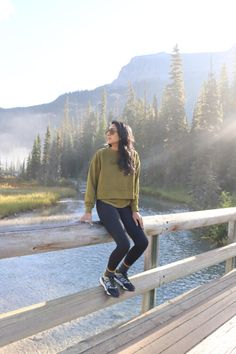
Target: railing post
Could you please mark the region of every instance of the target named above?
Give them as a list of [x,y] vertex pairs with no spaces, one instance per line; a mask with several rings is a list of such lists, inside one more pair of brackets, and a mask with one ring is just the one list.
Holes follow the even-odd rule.
[[[228,244],[236,242],[236,221],[229,221],[228,224]],[[225,269],[225,273],[227,273],[234,269],[235,265],[235,257],[231,258],[229,258],[226,262]]]
[[[156,235],[149,237],[149,244],[144,257],[144,271],[157,267],[159,263],[159,235]],[[142,305],[142,309],[141,312],[144,313],[155,306],[156,290],[157,289],[152,289],[143,295]]]

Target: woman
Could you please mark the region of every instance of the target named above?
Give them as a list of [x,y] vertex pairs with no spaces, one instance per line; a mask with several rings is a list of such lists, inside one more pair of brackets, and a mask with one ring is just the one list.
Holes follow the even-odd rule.
[[[102,148],[97,151],[91,161],[88,174],[85,198],[85,205],[86,209],[85,213],[80,220],[86,222],[92,222],[91,212],[96,200],[96,206],[98,215],[103,225],[116,243],[116,247],[111,254],[109,258],[107,267],[103,275],[99,280],[108,295],[115,297],[119,296],[118,284],[125,290],[134,292],[135,288],[128,278],[127,273],[129,268],[142,254],[148,246],[148,241],[143,229],[143,221],[138,209],[139,187],[140,163],[139,157],[133,146],[134,140],[131,128],[122,122],[118,121],[113,121],[105,133],[108,145],[106,148]],[[134,243],[134,245],[131,249],[128,234]]]

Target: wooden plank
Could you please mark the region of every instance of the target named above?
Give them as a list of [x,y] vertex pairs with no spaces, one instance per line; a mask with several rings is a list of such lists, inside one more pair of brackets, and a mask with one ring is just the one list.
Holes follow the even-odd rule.
[[[11,228],[10,225],[4,227],[0,229],[0,259],[41,253],[86,246],[110,242],[113,240],[102,225],[98,222],[88,223],[75,222],[70,224],[53,226],[53,225],[46,226],[44,225],[39,226],[37,225],[22,225],[18,230],[15,226]],[[163,232],[163,224],[159,221],[158,225],[156,225],[156,232]],[[149,235],[152,229],[147,226],[145,228],[145,232]]]
[[236,354],[236,315],[228,321],[222,326],[215,331],[209,336],[204,340],[189,351],[188,350],[187,354],[200,354],[198,353],[205,354]]
[[[156,268],[159,264],[159,235],[155,235],[150,238],[149,236],[149,244],[144,256],[144,271],[154,268]],[[142,313],[144,313],[151,309],[151,308],[155,307],[156,297],[156,289],[153,289],[143,295],[142,304]]]
[[153,276],[153,284],[158,283],[158,287],[169,282],[193,273],[205,268],[221,262],[231,257],[235,257],[236,243],[234,243],[221,248],[220,248],[197,255],[159,267],[157,272],[152,270],[147,271],[146,273]]
[[[189,350],[195,345],[200,342],[210,334],[217,328],[222,325],[236,314],[236,306],[235,293],[234,298],[231,304],[226,306],[223,310],[216,313],[208,320],[204,323],[199,323],[197,328],[188,333],[185,337],[181,338],[181,340],[173,344],[172,349],[170,346],[165,352],[164,350],[163,354],[172,354],[174,349],[179,353],[185,353]],[[208,313],[204,314],[207,318]],[[153,353],[157,354],[156,349]],[[212,309],[213,312],[216,309]],[[221,304],[219,302],[219,307]],[[158,345],[159,347],[159,342]]]
[[110,242],[112,239],[101,225],[95,224],[80,223],[75,225],[57,226],[43,227],[40,229],[28,228],[17,231],[0,232],[0,259],[46,252],[56,251],[78,247],[80,247],[102,243]]
[[[236,242],[236,222],[234,221],[229,221],[228,226],[228,243],[232,243]],[[231,258],[226,261],[225,270],[226,273],[231,271],[234,267],[235,263],[235,258]]]
[[[200,227],[209,226],[211,225],[225,223],[232,220],[236,220],[236,214],[235,216],[236,207],[232,208],[228,208],[209,210],[197,211],[193,212],[189,212],[185,221],[184,218],[184,213],[178,213],[178,217],[176,219],[176,214],[171,214],[169,220],[167,220],[168,227],[168,231],[187,230]],[[177,220],[177,225],[175,224]]]
[[[5,224],[1,222],[0,239],[0,258],[6,258],[60,250],[107,242],[111,241],[106,231],[102,226],[95,223],[91,225],[78,222],[74,222],[70,224],[55,226],[50,225],[46,226],[25,225],[21,225],[17,231],[15,225]],[[180,230],[187,230],[226,222],[236,220],[236,208],[219,209],[182,213],[163,215],[147,216],[143,218],[144,222],[145,232],[149,235],[155,235]]]
[[226,223],[230,221],[236,220],[236,208],[235,207],[231,208],[225,208],[209,210],[197,211],[184,213],[180,213],[161,215],[149,216],[145,217],[145,225],[147,225],[149,229],[150,234],[154,235],[160,232],[156,232],[155,227],[158,223],[159,225],[162,220],[163,228],[163,232],[171,232],[181,230],[186,230],[218,224],[222,223]]
[[[236,220],[236,206],[231,208],[223,208],[207,210],[189,212],[169,214],[165,214],[148,216],[143,217],[145,225],[149,228],[151,233],[151,228],[154,227],[153,233],[154,235],[159,234],[165,231],[175,231],[178,229],[185,230],[192,228],[201,227],[219,223],[225,223],[229,221]],[[56,225],[58,226],[62,225],[67,226],[80,226],[82,223],[75,221],[75,215],[60,215],[58,216],[38,217],[34,217],[33,221],[23,219],[23,223],[19,220],[15,221],[14,219],[10,220],[1,220],[1,225],[0,234],[2,233],[15,232],[18,228],[18,231],[22,231],[33,228],[37,230],[38,226],[46,228],[52,228]]]
[[28,307],[15,311],[6,314],[0,315],[0,345],[5,345],[17,340],[24,338],[63,323],[98,310],[140,294],[166,283],[206,267],[222,261],[232,256],[236,255],[236,244],[230,244],[220,249],[214,250],[192,257],[144,272],[131,277],[137,290],[134,293],[125,291],[119,299],[109,298],[105,296],[101,287],[95,288],[64,297]]
[[175,317],[179,316],[193,307],[197,308],[201,305],[204,304],[207,299],[211,299],[212,294],[225,297],[225,292],[235,284],[236,277],[236,273],[235,271],[222,278],[192,290],[172,300],[167,303],[163,304],[131,321],[114,329],[109,330],[98,335],[92,338],[87,339],[62,352],[69,354],[87,352],[85,353],[96,352],[101,352],[106,353],[106,346],[109,350],[115,350],[115,348],[119,348],[123,345],[125,345],[135,339],[138,340],[144,336],[150,331],[157,328],[167,323]]
[[[235,297],[236,291],[236,284],[233,291],[230,290],[210,300],[206,303],[194,308],[180,316],[166,326],[164,326],[158,329],[154,329],[147,335],[129,346],[124,348],[120,347],[113,351],[110,352],[114,353],[118,353],[122,354],[129,353],[171,354],[175,352],[180,354],[185,353],[230,318],[236,314],[236,301]],[[96,349],[100,350],[100,346]]]

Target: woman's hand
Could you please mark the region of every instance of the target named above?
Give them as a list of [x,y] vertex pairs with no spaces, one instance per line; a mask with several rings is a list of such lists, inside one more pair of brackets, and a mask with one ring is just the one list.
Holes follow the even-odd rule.
[[92,214],[90,213],[85,213],[80,219],[81,222],[86,222],[91,223],[92,221]]
[[138,227],[139,224],[142,229],[144,228],[142,216],[139,214],[139,212],[134,211],[132,214],[133,220],[134,218],[135,223]]

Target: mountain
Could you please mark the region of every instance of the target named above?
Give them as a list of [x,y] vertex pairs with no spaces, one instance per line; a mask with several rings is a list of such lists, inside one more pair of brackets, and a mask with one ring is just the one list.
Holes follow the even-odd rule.
[[[36,134],[38,133],[43,137],[45,133],[46,127],[50,122],[51,127],[57,127],[60,123],[63,117],[66,98],[68,97],[70,114],[73,118],[86,111],[89,101],[94,109],[99,110],[103,90],[105,89],[107,93],[107,109],[118,116],[122,111],[127,98],[128,84],[131,82],[139,98],[145,96],[150,103],[153,99],[153,95],[156,95],[160,105],[162,92],[168,81],[171,54],[162,52],[160,53],[134,57],[127,65],[122,68],[117,78],[111,83],[97,88],[93,90],[88,90],[66,93],[58,97],[55,101],[45,104],[28,107],[22,107],[7,109],[0,108],[0,161],[6,159],[11,160],[17,156],[21,159],[27,155],[31,147]],[[233,68],[233,63],[235,59],[236,45],[233,48],[225,52],[203,53],[189,53],[181,54],[182,58],[186,97],[186,110],[189,121],[191,121],[193,106],[199,93],[203,81],[206,80],[211,69],[218,76],[224,62],[227,67],[229,76],[232,76]]]

